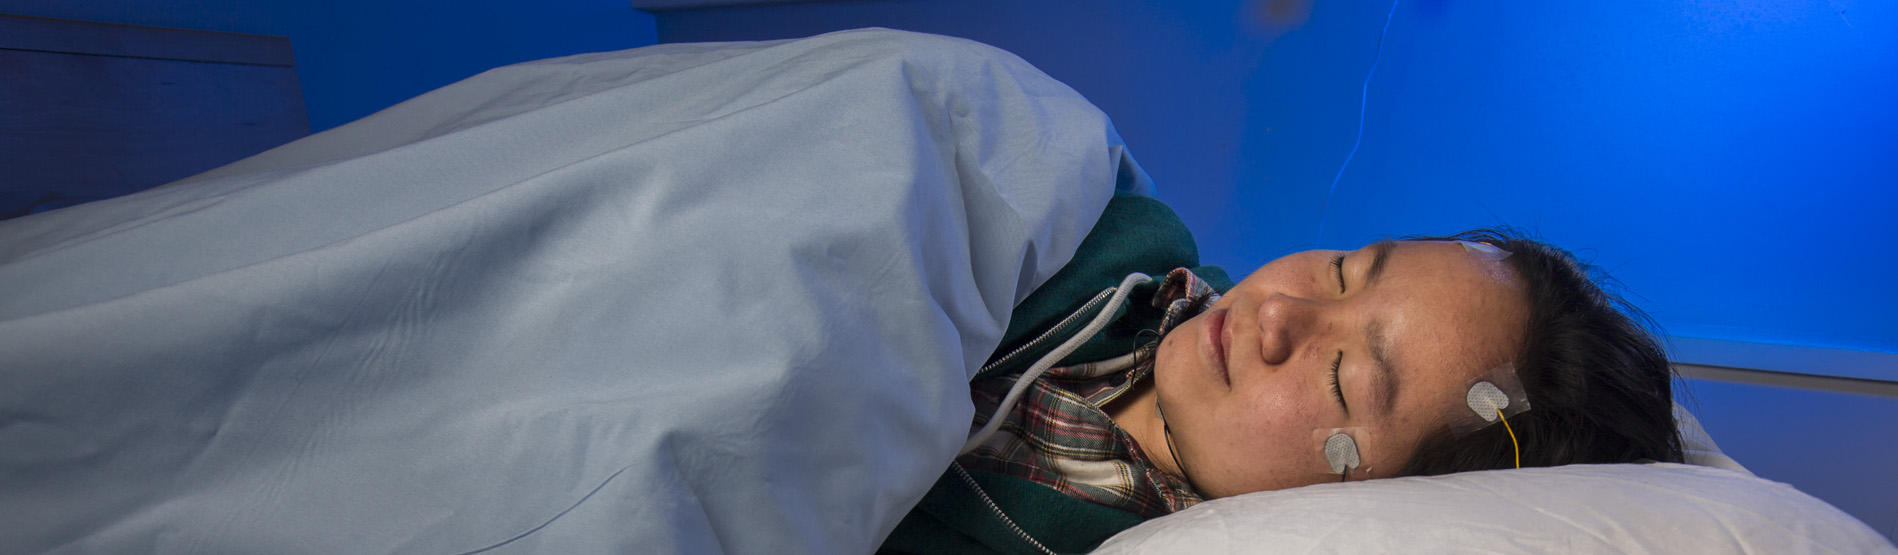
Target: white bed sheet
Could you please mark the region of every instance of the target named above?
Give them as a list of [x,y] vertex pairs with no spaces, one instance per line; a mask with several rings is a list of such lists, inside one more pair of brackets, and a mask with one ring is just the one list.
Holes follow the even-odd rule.
[[998,342],[1012,306],[1067,262],[1130,165],[1104,115],[1077,94],[1014,56],[967,40],[865,29],[794,41],[663,46],[554,59],[496,69],[341,127],[205,174],[139,194],[0,223],[0,552],[281,553],[633,552],[860,553],[873,549],[951,460],[972,415],[965,382]]

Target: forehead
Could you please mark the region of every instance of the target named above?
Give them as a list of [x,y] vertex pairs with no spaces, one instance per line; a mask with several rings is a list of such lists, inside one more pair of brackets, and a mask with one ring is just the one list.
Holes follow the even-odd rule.
[[[1441,309],[1475,312],[1504,310],[1521,301],[1521,289],[1517,279],[1504,260],[1463,247],[1461,243],[1436,241],[1393,241],[1386,273],[1380,282],[1383,292],[1403,296],[1414,296],[1416,301]],[[1370,258],[1376,251],[1375,246],[1362,249],[1353,255]],[[1436,292],[1429,295],[1418,295],[1425,292]]]

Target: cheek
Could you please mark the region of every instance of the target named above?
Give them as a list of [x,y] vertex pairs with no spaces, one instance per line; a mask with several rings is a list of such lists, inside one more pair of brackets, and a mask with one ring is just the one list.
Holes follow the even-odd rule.
[[1306,485],[1318,482],[1318,459],[1314,458],[1316,446],[1310,440],[1313,429],[1318,426],[1322,415],[1287,387],[1276,387],[1232,399],[1232,404],[1222,407],[1215,418],[1216,426],[1210,429],[1202,458],[1210,458],[1201,465],[1209,468],[1208,483],[1202,484],[1210,493],[1221,496]]
[[1162,391],[1182,389],[1181,378],[1187,371],[1193,361],[1186,357],[1181,347],[1182,334],[1190,333],[1194,322],[1188,321],[1172,331],[1167,337],[1163,338],[1155,354],[1155,370],[1154,379]]
[[1171,331],[1162,341],[1155,355],[1157,368],[1155,378],[1163,391],[1171,390],[1185,397],[1200,399],[1210,398],[1218,393],[1210,381],[1211,373],[1201,358],[1198,338],[1202,332],[1203,320],[1198,317],[1183,323]]
[[1221,419],[1235,437],[1232,441],[1254,444],[1254,450],[1273,450],[1285,448],[1284,442],[1292,438],[1308,435],[1315,426],[1320,416],[1304,395],[1300,395],[1290,387],[1265,387],[1234,397]]
[[1241,281],[1235,290],[1261,298],[1274,292],[1302,295],[1315,291],[1326,292],[1335,292],[1337,286],[1330,272],[1330,264],[1334,253],[1314,251],[1306,251],[1282,257],[1256,270]]

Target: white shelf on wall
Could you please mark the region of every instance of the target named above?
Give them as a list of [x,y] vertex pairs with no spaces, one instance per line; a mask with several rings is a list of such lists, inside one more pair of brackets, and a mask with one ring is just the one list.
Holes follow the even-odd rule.
[[1812,390],[1898,398],[1898,381],[1870,380],[1762,370],[1683,363],[1676,362],[1672,366],[1677,375],[1686,378],[1742,383],[1775,387],[1788,387]]
[[1668,339],[1668,354],[1677,372],[1687,377],[1864,394],[1898,397],[1898,354],[1874,351],[1674,336]]
[[1671,336],[1668,345],[1670,359],[1679,363],[1869,380],[1898,382],[1898,354],[1862,350],[1738,341],[1695,337]]

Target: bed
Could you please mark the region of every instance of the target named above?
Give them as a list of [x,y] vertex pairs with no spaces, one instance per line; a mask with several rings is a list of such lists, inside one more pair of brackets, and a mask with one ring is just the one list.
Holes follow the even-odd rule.
[[[972,414],[966,382],[999,343],[1012,307],[1067,263],[1113,194],[1149,194],[1153,186],[1098,108],[1013,55],[971,41],[872,28],[793,41],[666,45],[501,67],[329,131],[149,191],[0,222],[0,488],[0,552],[557,553],[870,553],[936,479],[964,440]],[[1775,495],[1707,499],[1786,522],[1813,522],[1768,545],[1852,552],[1891,548],[1861,523],[1782,485]],[[1259,538],[1206,532],[1248,496],[1153,521],[1107,542],[1102,551],[1150,553],[1188,538]],[[1736,469],[1622,464],[1594,484],[1624,483],[1626,492],[1685,473],[1738,492],[1773,487]],[[1450,477],[1270,492],[1273,507],[1328,495],[1356,502],[1460,482]],[[1503,496],[1575,468],[1500,472]],[[1248,547],[1306,552],[1343,545],[1336,536]],[[1723,541],[1755,530],[1684,531],[1688,541]],[[1588,505],[1612,525],[1648,514]],[[1446,552],[1469,549],[1455,533],[1440,540]]]

